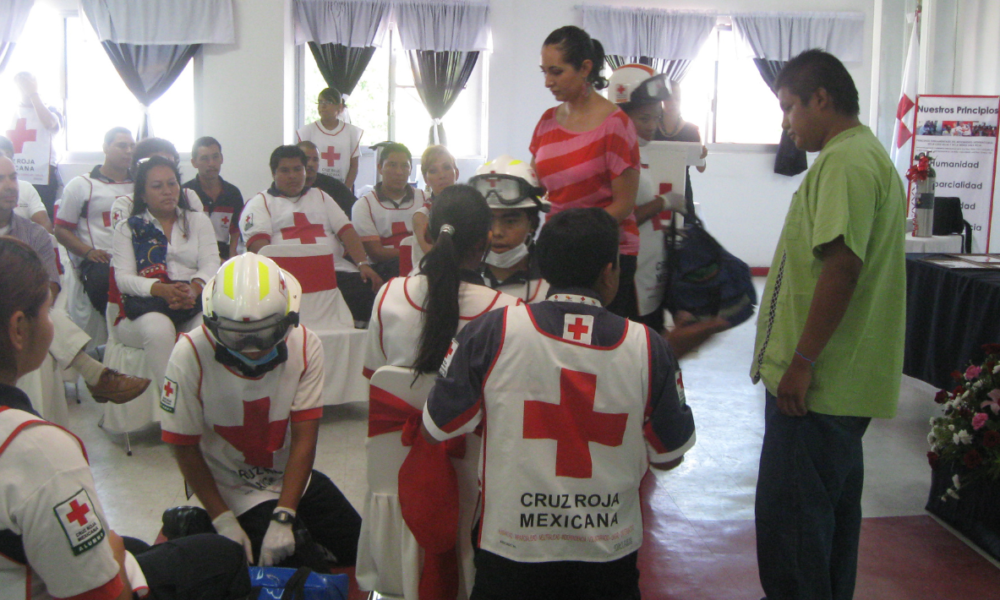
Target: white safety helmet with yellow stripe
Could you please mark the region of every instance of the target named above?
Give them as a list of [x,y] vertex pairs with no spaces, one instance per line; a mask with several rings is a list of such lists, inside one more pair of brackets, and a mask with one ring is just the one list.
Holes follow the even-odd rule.
[[609,79],[609,100],[618,105],[634,103],[639,104],[647,104],[667,100],[671,97],[672,91],[665,74],[657,74],[650,66],[639,64],[628,64],[614,70]]
[[292,327],[298,325],[302,290],[298,281],[269,258],[253,253],[247,253],[227,260],[212,279],[206,284],[202,293],[203,317],[206,326],[218,342],[229,349],[238,352],[253,352],[269,350],[284,340]]
[[545,189],[541,187],[538,178],[530,164],[505,154],[486,163],[478,168],[475,175],[467,183],[476,188],[485,198],[491,209],[525,209],[536,208],[543,212],[548,212],[551,205],[544,197]]

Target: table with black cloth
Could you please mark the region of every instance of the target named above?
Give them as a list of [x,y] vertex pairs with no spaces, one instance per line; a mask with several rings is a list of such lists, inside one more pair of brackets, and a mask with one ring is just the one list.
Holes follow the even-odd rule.
[[921,260],[932,254],[906,254],[907,290],[906,336],[903,373],[940,388],[950,390],[956,385],[950,374],[956,370],[964,371],[971,361],[977,363],[986,358],[981,347],[987,343],[1000,343],[1000,269],[951,269]]

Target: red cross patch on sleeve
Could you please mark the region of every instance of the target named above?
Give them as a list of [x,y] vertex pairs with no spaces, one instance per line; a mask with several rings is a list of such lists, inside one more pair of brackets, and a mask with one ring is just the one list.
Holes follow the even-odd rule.
[[569,314],[564,315],[564,325],[563,338],[570,341],[587,345],[591,344],[594,319],[593,315]]
[[449,368],[455,353],[459,345],[457,339],[453,339],[439,369],[439,374],[441,377],[445,377]]
[[175,412],[178,389],[177,383],[169,378],[165,378],[160,402],[160,406],[163,411],[171,413]]
[[93,509],[93,505],[86,490],[81,488],[76,494],[53,508],[56,517],[69,542],[74,556],[78,556],[99,544],[106,536],[101,520]]

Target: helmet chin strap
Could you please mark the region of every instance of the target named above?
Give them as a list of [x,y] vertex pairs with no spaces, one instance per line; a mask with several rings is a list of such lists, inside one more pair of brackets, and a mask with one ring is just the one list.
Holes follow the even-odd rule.
[[258,364],[236,352],[231,350],[220,343],[216,343],[215,350],[215,359],[221,364],[235,368],[244,376],[254,378],[264,375],[286,361],[288,357],[287,345],[283,340]]

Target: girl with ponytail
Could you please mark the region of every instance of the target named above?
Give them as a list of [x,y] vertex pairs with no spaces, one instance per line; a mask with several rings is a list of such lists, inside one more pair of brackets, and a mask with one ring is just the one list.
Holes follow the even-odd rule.
[[434,244],[421,261],[419,275],[391,279],[377,294],[368,331],[368,345],[364,373],[369,377],[379,367],[389,365],[408,367],[419,373],[435,372],[439,369],[457,332],[472,319],[491,310],[519,303],[517,298],[486,287],[477,271],[484,255],[490,248],[492,212],[484,198],[476,189],[466,185],[452,185],[443,190],[436,198],[430,213],[428,232]]
[[619,294],[607,308],[622,317],[636,317],[638,312],[633,282],[639,247],[639,233],[633,213],[639,178],[640,158],[636,130],[628,116],[596,91],[607,87],[607,80],[599,74],[605,62],[603,46],[580,27],[566,26],[553,31],[546,39],[541,49],[541,66],[545,84],[560,104],[546,111],[536,126],[529,149],[533,156],[533,166],[552,206],[551,215],[568,208],[598,207],[606,211],[619,223],[621,279]]

